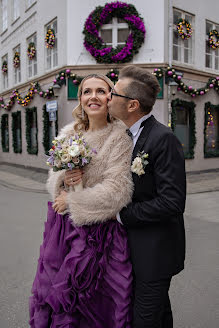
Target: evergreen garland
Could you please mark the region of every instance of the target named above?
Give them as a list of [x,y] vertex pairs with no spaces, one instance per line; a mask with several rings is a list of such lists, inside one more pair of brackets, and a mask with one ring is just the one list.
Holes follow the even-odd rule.
[[[212,151],[207,150],[207,132],[208,116],[208,112],[209,108],[212,109],[218,110],[219,112],[219,105],[214,105],[209,102],[208,102],[206,103],[205,104],[205,114],[204,131],[204,158],[219,157],[219,149],[215,149],[215,151],[210,150]],[[219,146],[219,133],[217,136],[217,143]]]
[[171,128],[173,132],[175,132],[176,124],[176,109],[178,106],[182,106],[188,109],[189,111],[189,126],[190,130],[189,137],[189,150],[188,152],[184,154],[186,159],[193,159],[194,157],[194,148],[196,144],[196,121],[195,106],[196,106],[194,102],[190,102],[182,100],[178,98],[171,102],[172,107],[171,122]]
[[176,73],[175,69],[168,66],[167,69],[159,68],[155,68],[153,74],[158,78],[160,78],[165,75],[166,79],[170,78],[172,79],[178,84],[177,91],[181,91],[189,95],[193,98],[200,95],[204,95],[212,89],[214,89],[219,95],[219,76],[209,78],[209,79],[205,86],[197,89],[192,87],[191,85],[187,85],[182,81],[182,77]]
[[[45,153],[47,156],[51,147],[50,143],[49,142],[49,129],[50,123],[49,118],[49,114],[46,110],[46,105],[44,105],[43,108],[43,143],[42,141],[44,148]],[[58,111],[56,112],[57,118],[56,122],[55,120],[56,136],[58,133]]]
[[[6,127],[8,130],[8,114],[3,114],[1,118],[1,128],[2,150],[4,152],[9,152],[9,141],[8,139],[8,143],[6,146],[5,131]],[[9,131],[8,132],[9,134]]]
[[[12,131],[13,143],[13,147],[14,153],[22,153],[22,139],[21,139],[20,143],[21,141],[20,147],[18,147],[17,132],[17,127],[19,127],[21,132],[21,112],[19,111],[12,113]],[[21,135],[22,137],[22,132]]]
[[32,147],[31,142],[31,125],[33,117],[33,113],[37,112],[37,108],[35,107],[31,108],[26,108],[25,116],[26,120],[26,137],[27,147],[27,151],[29,154],[33,154],[37,155],[38,153],[38,132],[37,119],[37,115],[36,118],[36,128],[37,132],[36,136],[37,142],[37,146],[34,148]]

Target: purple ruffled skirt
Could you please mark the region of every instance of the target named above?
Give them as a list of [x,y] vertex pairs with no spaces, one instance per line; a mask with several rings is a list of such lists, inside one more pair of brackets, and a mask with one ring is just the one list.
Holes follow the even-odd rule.
[[126,233],[121,224],[111,219],[105,223],[97,224],[90,226],[75,227],[70,219],[68,214],[63,216],[54,212],[51,201],[48,205],[48,219],[45,225],[44,239],[40,249],[37,271],[32,290],[33,296],[30,297],[30,326],[36,328],[46,328],[50,327],[69,328],[131,328],[132,275],[132,271]]

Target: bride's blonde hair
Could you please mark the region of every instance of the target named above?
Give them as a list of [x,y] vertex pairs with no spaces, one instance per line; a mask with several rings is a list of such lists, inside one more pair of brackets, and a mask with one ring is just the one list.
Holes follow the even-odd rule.
[[[78,97],[79,103],[77,107],[73,110],[72,115],[76,122],[74,126],[75,131],[78,132],[82,130],[88,130],[89,126],[89,123],[88,116],[84,110],[84,118],[82,115],[82,107],[80,101],[81,98],[83,85],[85,81],[91,78],[95,78],[100,79],[104,81],[108,84],[110,90],[113,89],[114,85],[112,81],[106,76],[101,74],[91,74],[87,76],[81,81],[81,82],[78,89]],[[113,119],[108,114],[107,118],[108,122],[112,123]]]

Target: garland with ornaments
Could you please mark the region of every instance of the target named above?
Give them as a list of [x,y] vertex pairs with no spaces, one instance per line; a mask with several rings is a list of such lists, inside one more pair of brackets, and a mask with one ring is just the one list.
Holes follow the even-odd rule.
[[[53,86],[48,87],[44,92],[38,82],[33,82],[28,90],[27,94],[23,97],[21,95],[18,90],[18,89],[13,90],[9,100],[7,104],[5,102],[3,98],[4,97],[0,97],[0,109],[9,110],[12,108],[15,103],[16,102],[23,107],[24,107],[28,106],[31,101],[33,100],[34,96],[38,94],[41,98],[50,99],[54,96],[54,91],[53,87],[54,85],[58,85],[61,87],[66,84],[66,80],[67,78],[71,78],[74,85],[79,85],[84,77],[78,75],[74,73],[72,73],[70,69],[66,69],[59,72],[53,81]],[[106,75],[115,83],[118,79],[118,70],[114,69],[111,69]]]
[[181,18],[180,18],[177,25],[177,30],[180,37],[184,40],[189,39],[191,36],[193,31],[192,30],[191,24],[186,20]]
[[2,64],[2,70],[3,74],[7,74],[8,70],[8,64],[6,60],[4,60]]
[[118,80],[119,71],[116,69],[112,69],[105,75],[115,84]]
[[175,69],[170,67],[167,67],[166,71],[162,68],[155,68],[153,73],[158,79],[162,77],[162,76],[166,76],[167,78],[171,78],[178,84],[177,91],[181,91],[189,95],[193,98],[197,96],[206,94],[210,89],[214,89],[218,94],[219,92],[219,76],[217,77],[213,77],[209,78],[209,79],[205,86],[197,89],[192,87],[191,85],[187,85],[182,81],[182,77],[176,73]]
[[52,29],[48,29],[46,35],[45,40],[46,48],[50,48],[50,49],[54,47],[55,43],[55,31]]
[[219,48],[219,34],[217,30],[211,30],[208,35],[209,39],[208,37],[208,42],[210,47],[215,50]]
[[27,55],[31,61],[32,60],[35,58],[36,54],[36,49],[35,44],[34,42],[30,42],[28,46],[27,53]]
[[[123,63],[131,61],[134,55],[137,54],[144,41],[146,32],[143,20],[138,13],[134,5],[122,2],[116,1],[117,2],[106,3],[104,7],[100,6],[96,7],[90,14],[86,20],[83,31],[84,37],[84,46],[89,53],[95,58],[98,63]],[[110,22],[113,17],[116,17],[121,19],[128,24],[129,29],[131,33],[130,33],[126,42],[124,46],[119,45],[115,48],[111,47],[107,47],[100,36],[99,31],[102,25]]]
[[13,60],[13,64],[14,68],[18,68],[20,65],[20,53],[16,51],[14,54]]

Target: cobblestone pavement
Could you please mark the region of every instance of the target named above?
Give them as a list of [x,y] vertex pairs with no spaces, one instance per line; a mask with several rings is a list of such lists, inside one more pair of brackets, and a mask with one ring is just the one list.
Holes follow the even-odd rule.
[[[2,185],[6,185],[9,187],[20,189],[26,189],[37,192],[42,193],[46,193],[45,183],[47,179],[48,170],[33,168],[26,168],[19,166],[9,165],[5,163],[0,163],[0,181]],[[191,194],[214,191],[219,191],[219,167],[218,169],[206,171],[198,172],[190,173],[192,172],[187,173],[187,193]]]

